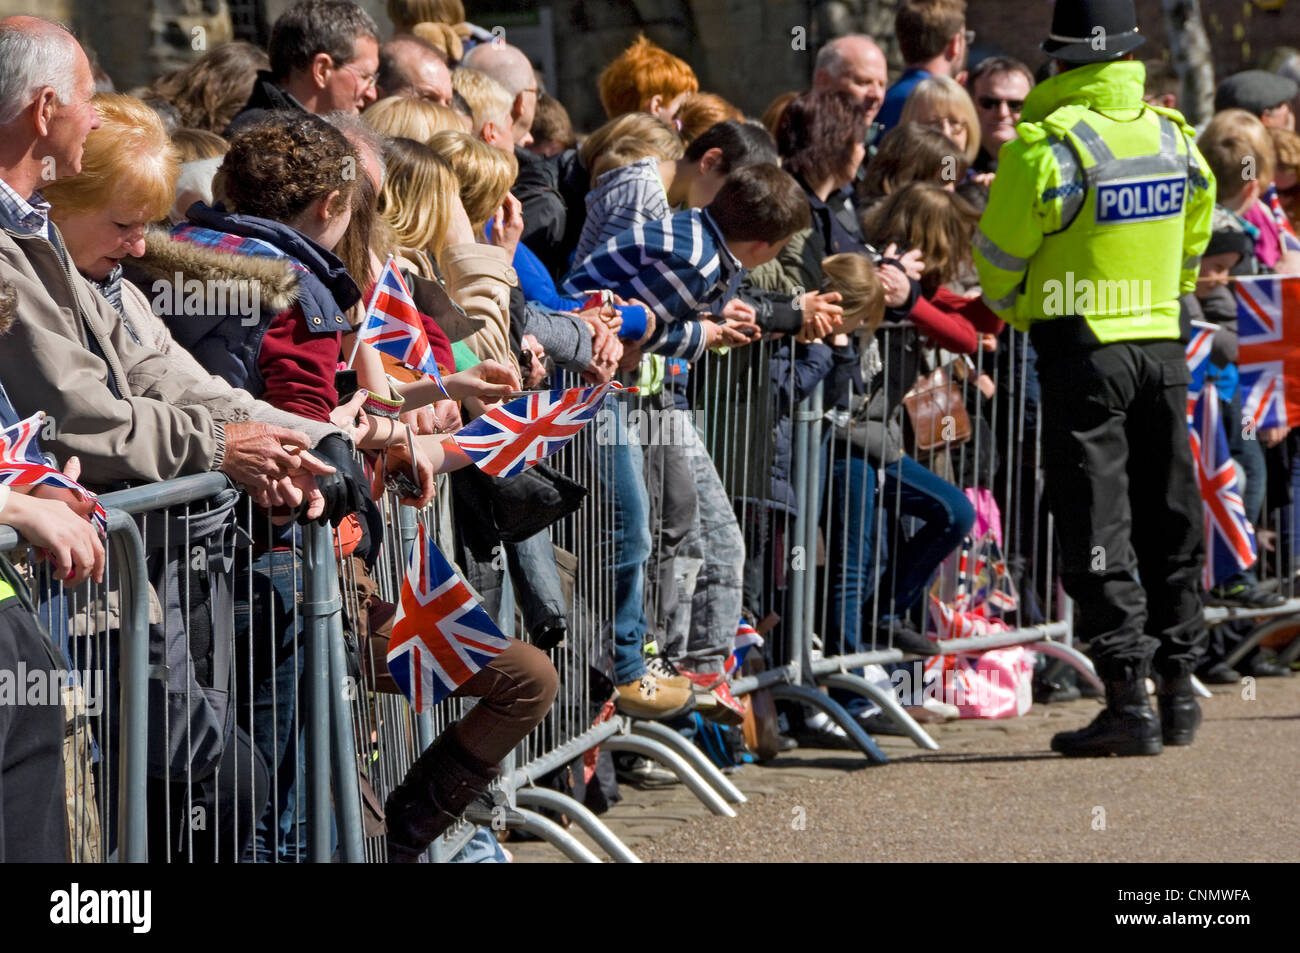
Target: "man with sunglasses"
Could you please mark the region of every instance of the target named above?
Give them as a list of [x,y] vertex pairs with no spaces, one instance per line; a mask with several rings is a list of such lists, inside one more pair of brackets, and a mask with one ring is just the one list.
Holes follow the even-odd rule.
[[367,11],[347,0],[299,0],[278,18],[272,28],[269,44],[270,70],[260,72],[248,102],[224,133],[228,139],[244,126],[272,110],[299,110],[319,115],[335,112],[358,114],[377,98],[376,81],[379,68],[378,26]]
[[1016,138],[1015,125],[1019,122],[1024,101],[1033,85],[1032,75],[1027,66],[1018,60],[1009,57],[998,56],[985,58],[972,70],[969,82],[969,88],[976,107],[981,129],[981,147],[973,165],[975,173],[996,173],[998,152],[1003,144]]

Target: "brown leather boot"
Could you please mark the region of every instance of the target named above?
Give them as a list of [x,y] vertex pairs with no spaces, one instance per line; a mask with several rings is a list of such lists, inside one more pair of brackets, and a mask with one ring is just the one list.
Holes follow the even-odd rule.
[[412,766],[400,785],[392,791],[385,803],[389,863],[415,863],[436,838],[455,823],[464,811],[491,783],[500,773],[495,765],[487,765],[464,750],[450,726],[430,746]]

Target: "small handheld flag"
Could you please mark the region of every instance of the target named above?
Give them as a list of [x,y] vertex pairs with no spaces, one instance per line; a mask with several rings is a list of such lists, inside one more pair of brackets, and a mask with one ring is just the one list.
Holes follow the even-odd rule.
[[392,630],[387,658],[390,673],[416,711],[424,711],[442,701],[509,647],[510,643],[432,541],[421,523],[412,549]]
[[515,475],[558,451],[596,416],[611,389],[630,391],[614,381],[592,387],[534,393],[497,406],[455,434],[453,440],[471,459],[479,469],[492,475],[507,477]]
[[357,342],[348,365],[350,367],[361,344],[368,343],[383,353],[395,358],[414,370],[426,373],[433,379],[443,394],[447,394],[417,307],[395,263],[394,257],[390,256],[378,280],[364,319],[357,333]]
[[38,435],[45,413],[39,412],[32,416],[0,431],[0,484],[14,486],[54,486],[69,490],[80,498],[95,503],[91,518],[101,534],[107,534],[107,517],[104,508],[99,502],[97,496],[46,463],[39,448]]

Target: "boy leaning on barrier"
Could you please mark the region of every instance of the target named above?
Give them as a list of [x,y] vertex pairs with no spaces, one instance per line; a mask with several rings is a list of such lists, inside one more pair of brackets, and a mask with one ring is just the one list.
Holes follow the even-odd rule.
[[[63,764],[64,716],[62,697],[48,698],[37,704],[26,704],[26,680],[17,673],[58,672],[68,669],[62,655],[39,625],[24,584],[6,558],[0,557],[0,862],[62,862],[69,859]],[[10,526],[54,563],[54,576],[72,586],[88,580],[102,581],[105,559],[104,545],[88,518],[91,504],[75,501],[69,491],[45,487],[13,487],[0,485],[0,524]],[[17,298],[12,284],[0,280],[0,335],[12,321]],[[0,427],[10,427],[20,420],[0,382]],[[75,480],[80,465],[73,457],[63,472]]]

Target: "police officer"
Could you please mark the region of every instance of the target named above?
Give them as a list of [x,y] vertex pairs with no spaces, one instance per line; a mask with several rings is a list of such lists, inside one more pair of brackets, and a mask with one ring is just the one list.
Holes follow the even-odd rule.
[[[1106,708],[1089,726],[1053,737],[1052,749],[1069,756],[1153,755],[1165,744],[1190,744],[1201,719],[1190,678],[1206,642],[1199,580],[1204,558],[1201,501],[1189,444],[1186,416],[1187,369],[1179,322],[1179,296],[1193,290],[1202,251],[1208,242],[1215,191],[1212,175],[1193,143],[1194,132],[1177,111],[1143,104],[1144,69],[1131,55],[1142,44],[1132,0],[1078,0],[1055,5],[1051,33],[1041,48],[1052,57],[1052,75],[1026,99],[1017,138],[1000,149],[999,168],[976,238],[976,262],[986,303],[1017,329],[1027,330],[1038,355],[1047,495],[1058,527],[1063,585],[1076,604],[1076,626],[1106,686]],[[1153,712],[1144,686],[1148,674],[1157,677],[1159,717]]]

